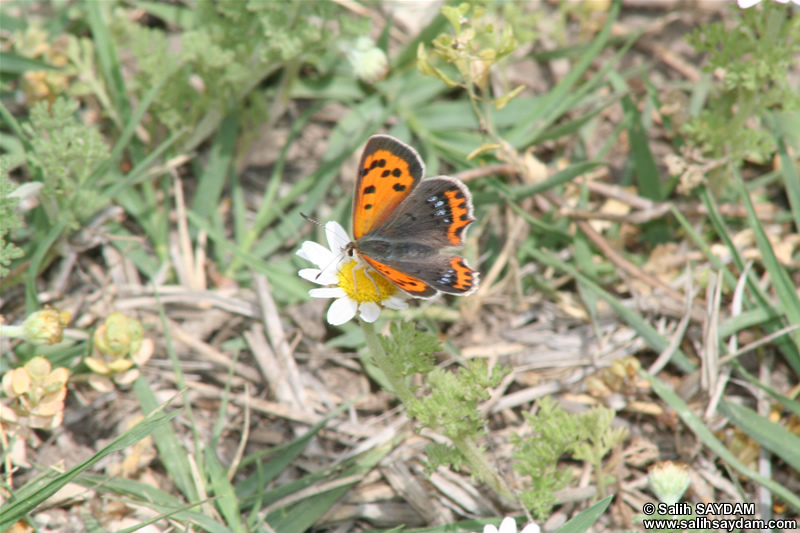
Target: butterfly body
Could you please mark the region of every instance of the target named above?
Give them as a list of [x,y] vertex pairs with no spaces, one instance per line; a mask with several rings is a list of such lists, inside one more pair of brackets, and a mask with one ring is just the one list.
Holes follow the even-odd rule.
[[469,267],[463,257],[446,253],[446,249],[463,245],[466,229],[474,220],[470,192],[462,182],[454,178],[443,176],[424,179],[424,164],[415,150],[394,138],[377,134],[368,140],[359,168],[353,207],[353,231],[355,240],[348,245],[348,252],[355,253],[395,285],[413,296],[427,298],[441,292],[460,295],[471,294],[478,286],[478,273]]

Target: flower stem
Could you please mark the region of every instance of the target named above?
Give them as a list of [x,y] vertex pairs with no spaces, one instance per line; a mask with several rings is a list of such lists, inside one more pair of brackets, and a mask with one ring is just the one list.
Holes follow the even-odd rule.
[[491,464],[486,454],[480,450],[473,438],[452,438],[453,444],[465,458],[470,466],[472,473],[487,484],[498,494],[509,502],[518,502],[517,497],[504,478],[498,474]]
[[[473,437],[451,437],[452,443],[464,457],[472,470],[473,474],[486,483],[498,494],[510,502],[516,502],[517,498],[502,476],[498,475],[485,453],[481,451],[475,442]],[[411,390],[408,386],[403,376],[397,374],[391,370],[388,357],[378,337],[373,324],[360,320],[364,332],[366,343],[375,363],[382,372],[395,393],[406,406],[416,400]],[[442,428],[433,428],[433,430],[443,435]]]
[[24,331],[22,325],[0,325],[0,336],[13,337],[20,337],[24,336]]

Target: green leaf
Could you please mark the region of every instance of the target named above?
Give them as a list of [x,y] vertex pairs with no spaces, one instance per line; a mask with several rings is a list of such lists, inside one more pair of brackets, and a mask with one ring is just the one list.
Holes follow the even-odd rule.
[[[629,95],[622,97],[622,106],[624,111],[631,151],[631,157],[638,180],[640,194],[649,199],[662,202],[665,198],[662,189],[659,170],[650,148],[648,136],[643,126],[641,114]],[[625,91],[627,87],[625,83],[619,75],[612,71],[608,75],[617,91]]]
[[770,451],[793,468],[796,472],[800,472],[800,438],[782,426],[775,423],[747,408],[732,402],[723,400],[719,405],[720,412],[730,418],[732,422],[751,438]]
[[[161,461],[182,494],[191,502],[197,501],[199,496],[187,455],[186,451],[181,444],[176,433],[169,425],[163,425],[153,432],[153,438]],[[147,382],[143,377],[139,377],[134,383],[134,390],[140,403],[141,409],[146,413],[156,412],[161,408],[152,390]]]
[[[607,302],[621,318],[637,332],[654,351],[661,352],[668,347],[669,341],[637,313],[621,303],[592,279],[572,266],[552,256],[525,244],[525,250],[539,262],[562,270],[574,277],[581,282],[586,290],[592,290],[600,298]],[[676,350],[671,361],[683,371],[688,373],[696,370],[696,365],[680,350]]]
[[35,59],[32,59],[12,52],[0,51],[0,73],[9,74],[18,74],[29,71],[57,71],[61,69]]
[[105,9],[111,6],[100,2],[89,2],[84,5],[94,41],[94,47],[99,59],[100,65],[116,111],[122,123],[127,123],[130,118],[130,104],[125,89],[125,83],[117,53],[117,45],[111,35],[110,28],[106,16]]
[[612,495],[601,500],[580,513],[558,529],[556,533],[584,533],[599,520],[601,516],[609,506],[614,496]]
[[[738,173],[734,170],[739,191],[747,213],[747,218],[762,257],[763,263],[778,299],[781,303],[782,309],[785,314],[789,324],[800,324],[800,297],[797,292],[797,288],[783,265],[778,261],[773,248],[757,216],[751,200],[742,180]],[[796,374],[800,375],[800,359],[796,351],[787,355],[788,362]],[[795,347],[800,351],[800,331],[796,331],[791,334]]]
[[436,78],[442,81],[451,88],[459,87],[459,84],[450,79],[446,74],[439,69],[431,65],[428,59],[427,53],[425,51],[424,45],[420,43],[417,56],[417,68],[422,74]]
[[776,496],[783,499],[796,510],[800,511],[800,496],[771,479],[766,477],[744,465],[713,433],[705,424],[673,390],[659,379],[644,371],[640,371],[641,375],[650,381],[654,392],[673,409],[699,440],[722,460],[738,472],[771,491]]
[[509,102],[522,92],[526,87],[525,85],[520,85],[515,88],[501,97],[498,98],[493,101],[493,104],[497,110],[501,110],[507,106]]
[[196,192],[192,206],[192,210],[199,216],[205,219],[215,219],[221,199],[220,197],[230,170],[234,155],[238,129],[238,118],[236,113],[232,113],[223,120],[212,144],[208,163],[199,177]]
[[168,404],[164,404],[153,411],[140,422],[117,437],[109,444],[92,456],[63,473],[56,474],[51,470],[29,482],[24,486],[15,492],[13,500],[6,502],[0,510],[0,531],[6,531],[15,523],[79,475],[107,456],[119,452],[152,434],[174,417],[177,413],[166,414],[164,410]]
[[304,533],[348,491],[363,479],[391,450],[392,446],[386,445],[367,452],[350,461],[341,467],[339,475],[334,478],[322,488],[316,488],[308,493],[300,502],[290,506],[278,508],[267,515],[266,521],[274,531],[278,531],[282,533]]
[[450,23],[457,34],[461,31],[461,22],[470,10],[470,5],[467,3],[462,3],[455,7],[444,5],[440,10],[442,14]]
[[215,503],[227,525],[233,532],[240,533],[244,533],[247,529],[242,521],[241,509],[233,487],[227,477],[227,471],[222,466],[216,456],[217,450],[216,446],[206,446],[204,450],[206,470],[211,488],[215,497]]

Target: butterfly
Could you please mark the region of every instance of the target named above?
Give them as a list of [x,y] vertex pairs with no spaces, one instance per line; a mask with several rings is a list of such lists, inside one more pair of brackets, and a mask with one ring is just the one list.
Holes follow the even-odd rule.
[[440,292],[457,295],[468,295],[478,289],[479,273],[470,267],[463,257],[441,250],[464,245],[466,228],[474,221],[471,194],[465,185],[456,178],[441,176],[424,179],[425,166],[420,156],[413,148],[389,135],[374,135],[368,140],[360,161],[353,202],[352,228],[354,239],[345,249],[350,256],[356,254],[397,287],[414,297],[429,298]]

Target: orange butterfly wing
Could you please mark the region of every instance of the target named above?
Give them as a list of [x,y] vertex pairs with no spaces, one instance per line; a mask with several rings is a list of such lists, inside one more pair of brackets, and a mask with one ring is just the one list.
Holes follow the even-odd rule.
[[456,255],[450,256],[440,255],[424,258],[415,258],[411,260],[394,260],[389,264],[380,262],[365,255],[360,256],[381,274],[401,289],[415,297],[422,298],[428,298],[439,292],[450,294],[465,296],[473,293],[479,287],[479,273],[468,266],[464,258]]
[[436,294],[438,291],[427,283],[404,272],[385,264],[377,261],[365,255],[360,256],[382,275],[398,287],[415,297],[428,298]]
[[368,140],[360,162],[353,203],[353,238],[357,240],[382,223],[410,193],[424,175],[424,163],[412,148],[389,136],[375,135]]

